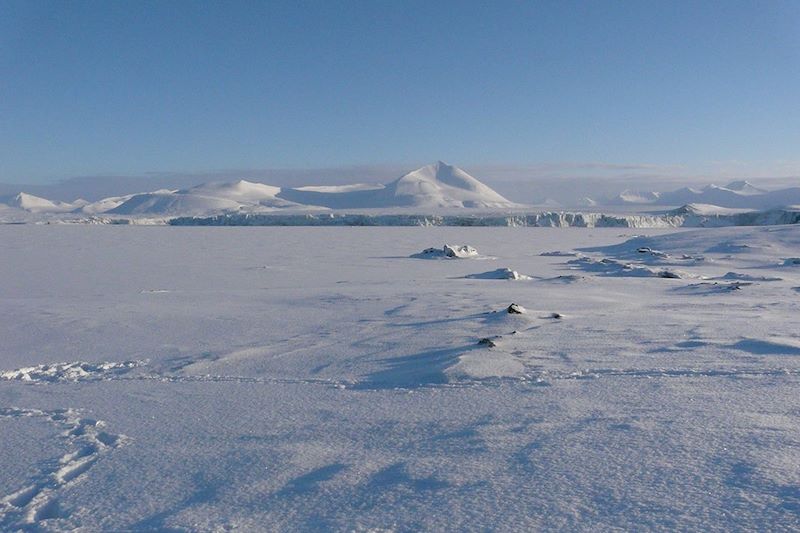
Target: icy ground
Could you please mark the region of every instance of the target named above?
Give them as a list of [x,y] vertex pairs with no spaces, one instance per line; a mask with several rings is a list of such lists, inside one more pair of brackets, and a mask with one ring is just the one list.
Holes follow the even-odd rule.
[[[665,234],[666,230],[508,228],[216,228],[29,226],[0,226],[0,530],[375,530],[533,530],[538,529],[775,530],[800,528],[800,259],[800,226],[706,229]],[[474,258],[428,261],[410,257],[424,248],[469,243],[481,254]],[[489,275],[503,268],[523,274],[518,280]],[[527,309],[523,315],[505,312],[511,302]],[[658,276],[661,271],[679,272],[679,278]]]

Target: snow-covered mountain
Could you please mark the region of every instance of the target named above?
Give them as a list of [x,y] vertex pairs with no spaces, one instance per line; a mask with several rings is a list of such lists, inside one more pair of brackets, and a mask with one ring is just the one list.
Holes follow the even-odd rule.
[[745,180],[741,180],[732,182],[725,186],[726,189],[732,190],[737,192],[741,194],[761,194],[769,192],[764,189],[760,188]]
[[[526,206],[514,203],[460,168],[439,161],[407,173],[388,183],[309,186],[285,188],[243,180],[211,182],[186,188],[172,188],[105,198],[91,203],[85,201],[59,202],[22,192],[15,195],[0,197],[0,205],[7,220],[51,219],[69,217],[139,217],[155,220],[186,216],[190,217],[222,215],[286,213],[305,213],[329,209],[348,210],[413,209],[418,213],[432,213],[436,210],[469,208],[494,209],[522,208]],[[589,195],[579,188],[573,191],[574,199],[567,204],[548,201],[552,209],[567,207],[600,211],[605,206],[614,206],[626,213],[654,206],[677,207],[691,204],[733,209],[766,210],[800,204],[800,186],[768,191],[745,181],[735,181],[723,187],[711,185],[701,188],[683,188],[667,192],[628,189],[613,197]]]
[[643,192],[626,190],[619,195],[609,200],[607,205],[626,205],[645,204],[669,206],[679,206],[689,204],[703,204],[727,208],[746,209],[766,209],[800,203],[800,187],[793,187],[771,191],[761,189],[746,181],[736,181],[724,186],[709,185],[699,189],[686,187],[670,192],[657,192],[651,191]]
[[461,169],[439,161],[434,164],[426,166],[406,174],[386,186],[384,198],[390,203],[400,206],[431,207],[508,208],[515,205],[495,191]]
[[86,204],[86,201],[78,200],[72,203],[56,202],[26,193],[21,192],[15,195],[0,197],[0,204],[7,207],[20,209],[30,213],[62,213],[71,211]]
[[243,180],[232,182],[214,182],[180,190],[163,190],[132,195],[117,205],[109,209],[104,213],[123,215],[157,215],[161,216],[192,215],[248,211],[259,212],[283,208],[296,208],[301,209],[305,206],[276,197],[281,188]]
[[448,208],[508,208],[516,205],[460,168],[438,161],[405,174],[389,184],[383,185],[360,185],[333,187],[302,187],[282,190],[278,196],[301,204],[323,206],[335,209],[347,208],[351,209],[389,207]]
[[68,213],[76,215],[108,215],[156,217],[195,216],[240,213],[267,213],[279,210],[362,209],[411,207],[424,209],[441,208],[506,208],[518,206],[460,168],[439,161],[410,172],[387,184],[363,184],[285,188],[242,180],[227,182],[213,182],[182,189],[166,189],[106,198],[92,203],[77,201],[73,203],[56,202],[24,193],[0,199],[0,203],[12,211],[21,209],[29,213]]
[[108,214],[113,215],[166,217],[242,213],[267,213],[277,210],[364,209],[398,207],[435,208],[506,208],[517,206],[463,170],[440,161],[408,173],[388,184],[361,184],[334,186],[309,186],[293,188],[283,188],[241,180],[230,182],[212,182],[184,189],[156,191],[108,198],[87,205],[73,206],[69,211],[90,215]]

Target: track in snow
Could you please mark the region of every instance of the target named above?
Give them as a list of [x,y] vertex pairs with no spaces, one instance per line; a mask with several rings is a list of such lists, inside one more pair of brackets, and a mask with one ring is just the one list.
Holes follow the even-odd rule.
[[62,429],[60,436],[70,444],[71,450],[58,459],[55,465],[45,462],[43,467],[30,484],[0,499],[0,530],[6,531],[30,528],[45,520],[68,518],[68,512],[59,505],[58,490],[81,479],[100,457],[124,443],[127,437],[105,431],[105,422],[93,419],[81,417],[77,410],[67,409],[44,410],[10,407],[0,409],[0,418],[22,418],[26,417],[41,418]]

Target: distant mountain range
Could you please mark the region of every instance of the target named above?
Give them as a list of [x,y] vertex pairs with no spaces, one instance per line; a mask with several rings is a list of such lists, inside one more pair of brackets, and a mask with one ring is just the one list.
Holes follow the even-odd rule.
[[[277,212],[316,212],[330,210],[343,210],[413,208],[425,212],[441,209],[476,208],[486,210],[500,210],[526,207],[509,200],[460,168],[440,161],[409,172],[386,184],[364,184],[287,187],[280,187],[243,180],[212,182],[179,189],[165,189],[105,198],[92,202],[79,199],[72,202],[55,201],[23,192],[0,197],[0,211],[5,219],[29,220],[33,217],[76,217],[105,216],[163,218],[225,214],[267,214]],[[575,189],[572,206],[595,211],[625,206],[627,211],[637,207],[661,206],[674,207],[692,205],[709,213],[716,208],[762,210],[785,206],[800,205],[800,186],[769,191],[745,181],[735,181],[723,187],[711,185],[698,189],[686,187],[669,192],[626,190],[612,197],[592,199]],[[549,201],[542,205],[552,210],[562,208],[558,202]]]
[[746,181],[736,181],[724,186],[709,185],[700,189],[685,187],[671,192],[639,191],[633,191],[627,190],[606,202],[606,205],[629,205],[634,204],[641,205],[680,206],[688,204],[704,204],[726,208],[749,209],[765,209],[782,206],[800,204],[800,187],[793,187],[772,191],[762,189]]
[[0,204],[32,213],[69,213],[88,215],[108,214],[112,215],[165,217],[174,216],[192,216],[225,213],[262,213],[279,210],[361,209],[407,207],[426,209],[445,208],[481,208],[500,209],[518,206],[461,169],[440,161],[409,172],[387,184],[362,184],[335,186],[313,186],[284,188],[241,180],[229,182],[213,182],[178,190],[163,190],[105,198],[94,203],[81,200],[73,202],[56,202],[25,193],[0,198]]

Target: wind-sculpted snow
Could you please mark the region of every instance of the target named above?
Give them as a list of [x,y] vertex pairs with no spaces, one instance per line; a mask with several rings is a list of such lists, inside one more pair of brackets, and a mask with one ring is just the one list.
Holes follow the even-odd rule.
[[500,268],[492,271],[466,275],[465,278],[472,279],[484,279],[507,280],[528,280],[533,279],[529,276],[508,268]]
[[[800,335],[797,330],[800,269],[785,262],[800,250],[800,225],[745,228],[556,230],[549,228],[460,227],[238,228],[23,225],[1,227],[0,295],[0,531],[371,531],[725,530],[729,532],[800,529],[799,416],[796,408],[800,369]],[[467,244],[482,254],[476,259],[417,260],[411,256],[437,243]],[[680,273],[681,278],[656,278],[660,271]]]
[[645,265],[629,262],[624,262],[608,258],[596,259],[585,257],[568,261],[572,267],[586,271],[609,276],[636,277],[653,277],[675,279],[694,277],[687,273],[677,270],[652,268]]
[[736,272],[727,272],[726,274],[714,279],[727,280],[749,281],[751,282],[762,281],[781,281],[782,278],[774,276],[762,276],[742,273]]
[[88,381],[105,379],[109,376],[117,376],[125,374],[135,368],[142,366],[147,363],[142,361],[107,362],[103,363],[79,362],[46,364],[0,372],[0,379],[33,382]]

